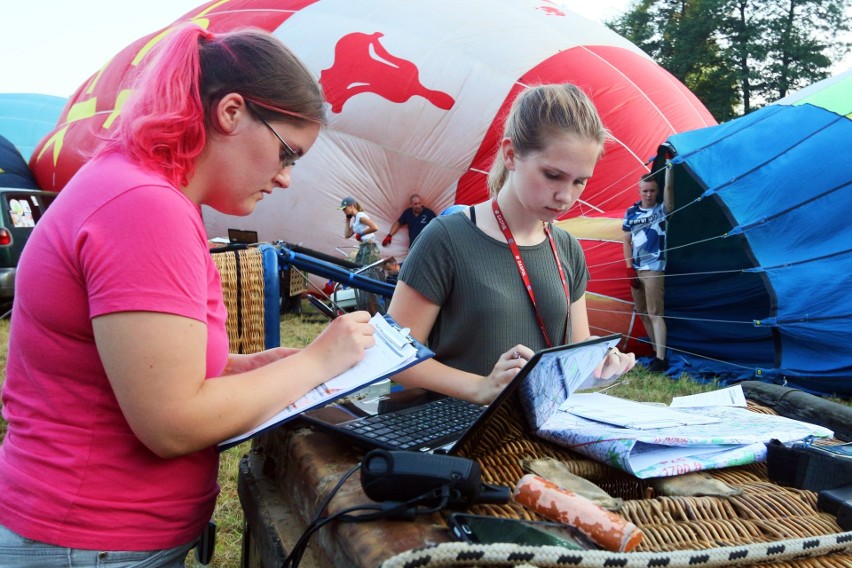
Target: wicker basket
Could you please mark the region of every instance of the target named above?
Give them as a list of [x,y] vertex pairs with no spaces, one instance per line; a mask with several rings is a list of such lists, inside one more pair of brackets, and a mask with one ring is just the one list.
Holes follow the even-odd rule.
[[226,324],[229,340],[230,353],[252,353],[261,351],[265,348],[264,281],[262,252],[257,248],[253,247],[239,250],[212,251],[212,257],[219,270],[221,279],[224,299],[228,314]]
[[[620,555],[625,558],[635,553],[660,553],[682,551],[713,551],[728,558],[729,554],[724,547],[744,547],[758,543],[776,543],[801,538],[834,543],[833,552],[807,559],[808,541],[801,545],[800,557],[772,563],[772,554],[765,555],[759,565],[773,568],[804,567],[837,567],[852,568],[852,534],[838,535],[842,530],[833,516],[817,510],[817,493],[778,485],[769,481],[765,464],[755,464],[705,472],[729,485],[743,489],[742,495],[727,497],[677,497],[655,496],[651,481],[639,479],[619,470],[533,437],[527,432],[520,405],[516,403],[492,418],[493,427],[476,440],[471,440],[459,453],[480,463],[483,482],[513,487],[524,474],[520,464],[523,459],[549,457],[563,461],[573,473],[592,481],[611,495],[626,500],[620,514],[644,530],[644,540],[634,552]],[[455,543],[442,546],[464,558],[481,557],[482,563],[452,562],[445,557],[427,562],[422,557],[399,555],[399,559],[418,566],[485,565],[566,566],[627,566],[616,555],[594,550],[586,560],[571,551],[573,560],[550,563],[527,556],[525,562],[498,562],[500,544],[490,551],[488,546]],[[476,505],[471,508],[470,513],[522,519],[542,519],[515,502],[504,505]],[[683,564],[695,566],[724,566],[735,564],[730,560],[712,564],[708,555],[699,555]],[[516,554],[516,560],[529,553],[528,547],[510,547],[507,559]],[[679,564],[660,555],[657,562],[647,566],[673,566]],[[771,409],[749,402],[751,411],[774,414]],[[486,562],[481,554],[484,549],[497,555]],[[600,565],[591,559],[596,555],[601,556]],[[395,566],[395,559],[389,559],[386,566]],[[435,523],[443,523],[441,516],[435,515]],[[790,542],[779,548],[792,548]],[[552,547],[539,547],[541,552]]]

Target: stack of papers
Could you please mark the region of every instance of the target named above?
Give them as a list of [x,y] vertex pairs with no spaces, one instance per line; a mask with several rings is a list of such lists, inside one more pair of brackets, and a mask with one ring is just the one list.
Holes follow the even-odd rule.
[[[756,413],[737,406],[682,406],[702,399],[681,402],[677,411],[668,408],[641,404],[598,393],[570,395],[536,432],[540,437],[599,461],[626,471],[639,478],[665,477],[703,470],[746,464],[765,460],[766,444],[774,438],[784,443],[803,439],[809,436],[828,438],[834,434],[829,429],[779,416]],[[723,393],[728,402],[736,402],[736,393]]]
[[670,406],[674,408],[693,407],[724,406],[747,407],[745,396],[741,386],[736,384],[735,386],[730,387],[713,391],[686,396],[678,397],[674,397]]
[[570,397],[560,406],[560,410],[593,421],[625,428],[643,430],[718,423],[720,419],[713,417],[676,411],[663,406],[650,405],[596,393],[576,394]]
[[642,478],[664,477],[704,470],[747,464],[765,460],[767,443],[774,439],[786,444],[809,437],[826,438],[834,435],[829,429],[779,416],[756,413],[747,409],[744,395],[740,386],[674,399],[673,408],[639,403],[599,393],[577,394],[578,390],[601,385],[594,377],[594,370],[610,348],[618,342],[616,338],[593,345],[583,350],[549,354],[543,357],[518,388],[518,397],[531,431],[542,438]]

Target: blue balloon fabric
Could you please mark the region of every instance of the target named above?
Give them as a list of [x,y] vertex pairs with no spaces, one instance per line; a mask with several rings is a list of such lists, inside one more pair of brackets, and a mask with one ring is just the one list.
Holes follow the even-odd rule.
[[11,141],[0,135],[0,187],[15,188],[38,189],[37,183],[26,162],[18,150]]
[[[684,370],[697,377],[720,377],[725,382],[747,379],[777,382],[815,393],[852,397],[852,353],[847,344],[852,334],[852,296],[849,283],[852,272],[852,165],[847,148],[852,136],[852,96],[843,108],[825,108],[812,104],[774,104],[722,125],[673,135],[663,147],[670,154],[675,192],[674,212],[670,218],[665,307],[673,372]],[[662,167],[662,151],[655,167]]]
[[15,147],[19,150],[25,161],[29,161],[32,153],[43,137],[53,130],[67,102],[67,98],[41,94],[27,93],[0,93],[0,134],[13,143]]

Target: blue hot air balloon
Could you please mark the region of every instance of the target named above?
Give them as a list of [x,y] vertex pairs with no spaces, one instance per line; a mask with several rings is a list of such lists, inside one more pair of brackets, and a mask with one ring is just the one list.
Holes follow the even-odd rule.
[[46,134],[54,129],[67,101],[67,98],[43,94],[25,93],[0,93],[0,133],[16,147],[26,161],[28,161],[34,149]]
[[12,142],[0,135],[0,187],[38,189],[37,183],[26,162],[19,151]]
[[816,393],[852,396],[852,351],[847,347],[852,334],[852,223],[852,161],[848,149],[852,134],[852,71],[823,81],[757,111],[724,124],[672,135],[662,149],[654,167],[664,169],[663,150],[668,152],[674,177],[675,209],[670,219],[666,284],[666,315],[672,362],[698,376],[721,376],[726,380],[755,379],[786,384]]

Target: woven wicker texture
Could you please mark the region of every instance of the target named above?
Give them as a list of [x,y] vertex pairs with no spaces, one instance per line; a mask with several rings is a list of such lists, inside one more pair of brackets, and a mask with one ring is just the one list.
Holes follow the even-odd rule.
[[308,279],[307,274],[294,267],[291,267],[285,270],[285,274],[288,279],[289,285],[288,292],[290,296],[295,296],[308,291]]
[[264,284],[262,254],[258,248],[249,248],[241,250],[231,250],[223,252],[213,252],[212,256],[221,276],[223,295],[228,314],[226,325],[229,339],[229,348],[231,353],[252,353],[262,351],[265,347]]
[[[513,487],[524,474],[520,464],[524,458],[552,457],[563,461],[574,474],[590,480],[612,495],[626,500],[620,514],[641,528],[646,536],[635,552],[656,552],[686,550],[699,550],[833,534],[842,532],[834,517],[819,511],[816,506],[816,493],[782,486],[769,482],[765,464],[758,464],[705,472],[730,485],[744,489],[742,495],[729,497],[656,497],[651,483],[533,437],[527,433],[519,403],[492,418],[494,427],[462,449],[462,455],[479,461],[484,482]],[[835,553],[815,559],[799,559],[759,564],[775,568],[788,567],[833,566],[852,568],[852,551]],[[504,505],[479,505],[472,507],[472,513],[534,520],[538,516],[514,503]],[[750,410],[773,414],[771,409],[749,402]]]

